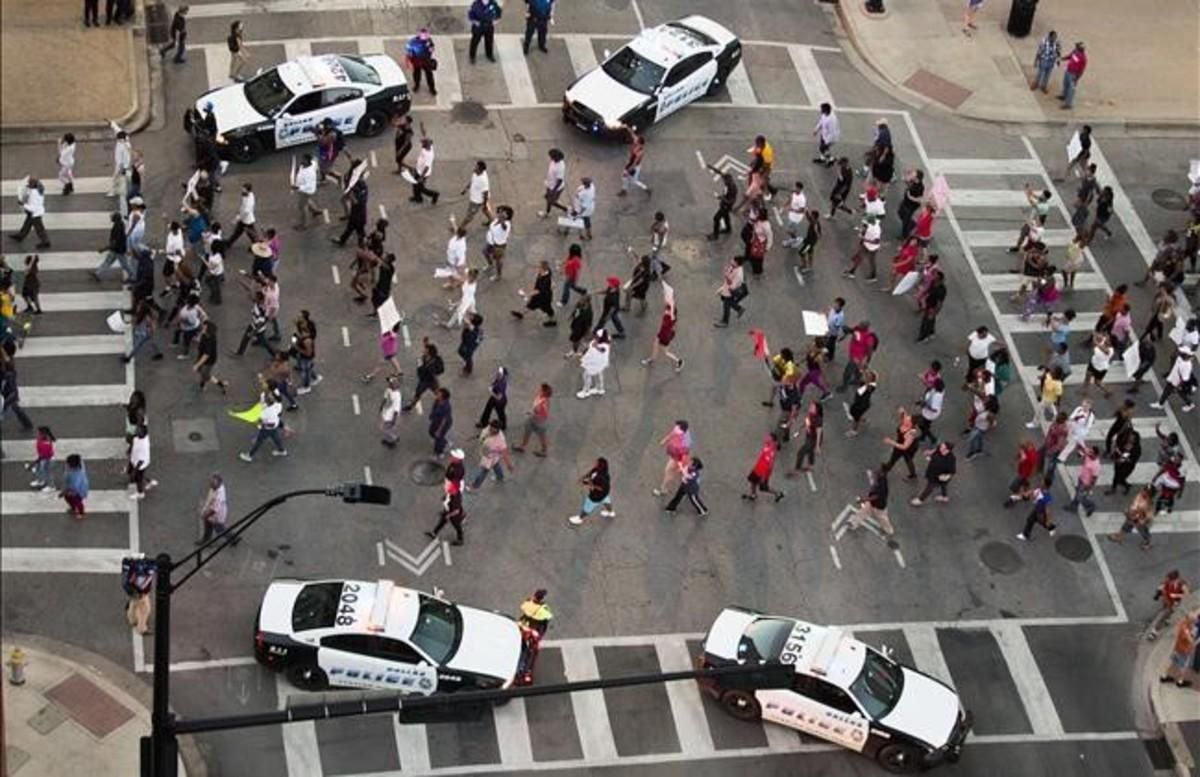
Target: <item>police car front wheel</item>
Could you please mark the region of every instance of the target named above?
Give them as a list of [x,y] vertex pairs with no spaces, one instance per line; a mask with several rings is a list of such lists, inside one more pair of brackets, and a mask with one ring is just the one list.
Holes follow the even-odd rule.
[[245,137],[231,140],[230,156],[235,161],[239,163],[248,163],[257,159],[262,152],[262,146],[258,139],[253,137]]
[[328,677],[322,669],[316,666],[308,665],[295,665],[288,668],[287,675],[289,682],[300,689],[312,691],[322,690],[328,687]]
[[754,694],[750,691],[739,689],[731,689],[723,692],[719,699],[721,705],[732,717],[745,721],[759,720],[761,716],[761,706]]
[[922,752],[915,746],[903,743],[891,743],[881,748],[877,755],[877,760],[886,771],[896,774],[904,774],[918,771],[921,767]]
[[374,110],[366,113],[360,120],[358,125],[357,132],[360,136],[367,137],[374,137],[380,134],[384,129],[388,122],[387,115],[382,111]]

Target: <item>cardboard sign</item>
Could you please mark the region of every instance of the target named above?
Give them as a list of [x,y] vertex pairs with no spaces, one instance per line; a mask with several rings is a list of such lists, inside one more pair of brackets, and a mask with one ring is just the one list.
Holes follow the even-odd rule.
[[949,203],[950,195],[950,188],[947,180],[944,175],[939,175],[935,178],[931,193],[938,211],[944,210]]
[[828,324],[825,314],[814,311],[803,310],[802,315],[805,334],[809,336],[824,336],[828,334]]
[[393,297],[389,297],[377,310],[377,314],[381,333],[391,330],[391,329],[402,320]]

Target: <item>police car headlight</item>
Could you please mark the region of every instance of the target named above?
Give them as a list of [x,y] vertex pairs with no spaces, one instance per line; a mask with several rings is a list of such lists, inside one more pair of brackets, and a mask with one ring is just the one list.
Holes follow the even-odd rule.
[[608,120],[604,120],[604,126],[609,130],[614,131],[623,129],[625,126],[624,122],[621,120],[612,121]]
[[215,138],[216,143],[224,145],[228,143],[228,141],[224,135],[225,134],[218,134]]

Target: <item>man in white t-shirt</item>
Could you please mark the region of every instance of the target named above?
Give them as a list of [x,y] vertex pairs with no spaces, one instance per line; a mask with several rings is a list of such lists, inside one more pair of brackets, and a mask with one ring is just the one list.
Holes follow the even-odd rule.
[[1083,399],[1080,404],[1070,414],[1067,421],[1067,432],[1068,438],[1066,444],[1058,456],[1058,462],[1063,463],[1067,462],[1069,458],[1076,448],[1081,448],[1085,447],[1086,440],[1095,422],[1095,415],[1092,409],[1091,399]]
[[840,137],[840,125],[830,103],[825,102],[820,105],[820,115],[814,133],[818,140],[818,156],[811,161],[830,167],[835,163],[835,158],[830,152],[832,147]]
[[596,190],[591,177],[583,177],[574,194],[570,214],[583,220],[583,228],[581,232],[581,238],[587,240],[592,239],[592,217],[595,211],[596,197]]
[[412,195],[409,201],[422,204],[424,195],[429,195],[433,204],[436,205],[440,196],[439,192],[429,189],[426,184],[432,174],[435,157],[434,145],[432,139],[424,136],[421,141],[421,149],[418,154],[413,174],[416,180],[412,185]]
[[859,229],[860,237],[855,254],[851,258],[849,268],[843,273],[844,277],[852,279],[856,277],[856,269],[862,261],[866,259],[869,274],[866,280],[868,283],[875,282],[877,278],[876,255],[881,245],[882,233],[882,226],[881,221],[876,215],[867,215]]
[[549,160],[546,177],[544,183],[545,189],[544,194],[545,208],[537,213],[539,218],[545,218],[553,207],[564,211],[568,209],[558,201],[565,187],[565,156],[562,151],[556,148],[551,148],[548,153]]
[[980,326],[969,335],[967,341],[968,361],[967,380],[970,380],[976,369],[986,366],[992,345],[997,342],[986,326]]
[[282,401],[275,389],[269,388],[260,395],[260,403],[262,407],[258,431],[249,451],[238,454],[241,460],[247,462],[253,461],[253,456],[264,441],[270,439],[276,448],[272,453],[276,456],[287,456],[288,454],[283,442],[283,429],[281,417],[283,409]]
[[464,280],[467,267],[466,255],[467,251],[466,229],[462,226],[455,225],[452,218],[451,229],[451,234],[446,247],[446,267],[435,272],[435,277],[447,279],[442,288],[453,288]]
[[475,166],[468,184],[461,193],[468,196],[468,202],[467,211],[461,222],[461,227],[466,227],[481,210],[488,221],[492,220],[494,216],[490,201],[490,185],[486,163],[480,159]]
[[511,208],[505,205],[501,205],[496,208],[496,217],[489,226],[485,238],[484,256],[491,273],[491,279],[495,281],[501,279],[502,275],[503,260],[511,232],[511,220],[513,213]]
[[298,230],[308,229],[309,223],[309,214],[320,215],[324,212],[311,201],[316,192],[318,183],[318,169],[310,154],[305,154],[301,160],[300,166],[296,170],[291,184],[297,195],[297,202],[300,219],[294,228]]
[[805,216],[807,208],[807,199],[802,181],[796,181],[793,190],[790,195],[786,211],[787,229],[790,236],[781,243],[785,246],[790,247],[798,246],[801,241],[800,231],[805,227]]

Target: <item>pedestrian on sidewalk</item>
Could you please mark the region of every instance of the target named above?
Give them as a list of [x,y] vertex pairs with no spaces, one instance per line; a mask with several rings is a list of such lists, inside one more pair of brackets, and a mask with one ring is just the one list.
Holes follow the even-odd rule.
[[610,359],[610,341],[606,330],[598,328],[580,360],[582,375],[582,389],[575,395],[580,399],[584,399],[594,396],[603,396],[605,392],[604,385],[604,372],[608,367]]
[[58,161],[59,167],[58,180],[62,185],[62,196],[71,195],[74,190],[75,175],[74,170],[76,163],[76,140],[73,133],[68,132],[58,141]]
[[732,231],[731,218],[732,209],[738,198],[738,188],[734,176],[729,172],[724,172],[712,165],[708,165],[708,169],[721,178],[722,190],[713,194],[714,198],[718,200],[718,208],[712,218],[712,231],[708,236],[709,241],[715,241],[723,234],[728,234]]
[[485,244],[483,253],[492,281],[498,281],[502,279],[503,264],[512,230],[512,221],[514,213],[511,207],[504,205],[499,205],[496,210],[495,217],[490,223],[485,236]]
[[774,501],[779,503],[785,496],[785,491],[772,489],[770,485],[770,478],[772,474],[777,453],[782,446],[783,440],[779,434],[772,433],[765,436],[754,465],[747,476],[747,480],[750,485],[747,493],[741,494],[744,500],[755,501],[760,491],[774,496]]
[[49,249],[51,245],[50,239],[44,225],[45,207],[45,193],[43,184],[34,176],[27,176],[20,186],[17,196],[18,201],[24,212],[24,219],[18,231],[8,236],[18,242],[23,241],[31,229],[37,234],[38,242],[35,247],[40,250]]
[[427,78],[430,95],[437,96],[434,73],[437,68],[437,63],[434,53],[435,45],[428,27],[421,27],[416,35],[412,36],[406,44],[406,59],[412,71],[413,92],[419,92],[423,75]]
[[545,54],[548,50],[546,44],[548,25],[553,24],[553,12],[554,0],[525,0],[526,7],[526,24],[522,46],[524,54],[528,55],[531,41],[536,31],[538,48]]
[[1084,507],[1085,514],[1088,518],[1094,513],[1096,508],[1092,496],[1095,488],[1098,484],[1101,463],[1099,449],[1093,446],[1087,446],[1084,451],[1084,460],[1079,472],[1075,486],[1075,495],[1066,507],[1067,512],[1073,514],[1077,513],[1079,507]]
[[966,8],[964,13],[963,30],[964,34],[971,36],[978,29],[974,21],[979,9],[984,5],[984,0],[966,0]]
[[676,373],[681,372],[685,364],[684,359],[671,352],[668,348],[676,336],[677,312],[676,304],[672,303],[665,306],[658,330],[649,356],[641,361],[642,367],[649,367],[660,353],[675,363],[674,369]]
[[1160,682],[1165,683],[1173,681],[1177,687],[1183,688],[1191,687],[1193,683],[1190,679],[1186,679],[1186,673],[1193,664],[1193,656],[1197,648],[1200,617],[1200,609],[1188,613],[1182,618],[1176,628],[1175,639],[1167,668],[1164,674],[1160,676]]
[[947,487],[956,472],[956,458],[953,453],[953,443],[946,441],[942,441],[934,448],[925,453],[928,462],[925,474],[926,484],[923,490],[909,501],[912,506],[921,506],[936,488],[939,492],[934,501],[941,503],[949,502]]
[[46,426],[38,426],[35,441],[35,459],[28,467],[33,473],[33,479],[30,483],[31,488],[47,493],[55,490],[51,468],[55,452],[54,444],[56,439],[50,428]]
[[881,466],[877,469],[866,470],[870,488],[866,494],[858,498],[858,507],[850,513],[849,527],[852,531],[859,529],[864,521],[871,518],[877,523],[880,530],[890,539],[894,537],[895,531],[887,511],[889,496],[888,471]]
[[270,439],[274,446],[273,455],[281,457],[289,455],[283,441],[282,415],[283,407],[279,394],[270,386],[260,394],[259,402],[262,406],[261,414],[255,438],[249,450],[238,455],[243,462],[252,462],[254,455],[263,442]]
[[186,4],[181,4],[173,15],[169,29],[169,37],[167,43],[159,48],[161,58],[165,58],[168,51],[175,47],[174,62],[178,64],[186,63],[185,46],[187,35],[187,16],[190,7]]
[[438,521],[433,528],[424,534],[432,540],[436,540],[441,530],[449,523],[455,532],[455,539],[450,542],[451,545],[460,546],[464,544],[464,537],[463,524],[466,518],[463,506],[461,491],[457,491],[445,493]]
[[468,11],[468,18],[471,28],[471,36],[469,46],[469,60],[471,64],[475,64],[479,43],[483,41],[487,59],[495,63],[494,48],[494,37],[495,25],[502,17],[502,8],[497,0],[473,0]]
[[85,503],[90,491],[90,483],[86,468],[79,454],[69,454],[66,460],[66,465],[64,471],[64,489],[58,494],[68,503],[68,512],[75,520],[81,520],[85,515]]
[[622,171],[621,188],[617,196],[626,196],[630,186],[636,186],[650,196],[651,190],[640,178],[640,170],[643,162],[645,150],[645,136],[631,127],[625,127],[626,137],[630,145],[629,156]]
[[1067,57],[1063,75],[1061,94],[1057,97],[1063,103],[1062,108],[1067,110],[1072,108],[1076,90],[1078,83],[1082,78],[1088,63],[1084,42],[1076,42],[1071,54]]
[[158,485],[157,480],[151,479],[147,480],[147,473],[151,458],[151,445],[147,427],[143,421],[137,428],[131,443],[128,459],[128,468],[129,482],[135,489],[128,497],[133,500],[142,500],[147,492]]
[[1051,521],[1050,512],[1050,506],[1052,502],[1051,488],[1053,481],[1049,477],[1042,481],[1041,485],[1030,493],[1028,499],[1034,504],[1021,532],[1017,534],[1016,538],[1022,541],[1028,541],[1031,536],[1031,532],[1034,526],[1039,524],[1045,528],[1050,536],[1054,536],[1057,526]]
[[504,465],[508,467],[510,474],[515,472],[515,465],[511,456],[508,443],[498,418],[490,422],[480,434],[481,457],[479,464],[480,468],[470,483],[464,487],[465,491],[476,491],[480,489],[490,472],[494,474],[497,482],[502,484],[504,480]]
[[231,23],[230,32],[226,40],[228,50],[230,54],[230,61],[229,78],[237,83],[245,80],[242,74],[249,60],[244,41],[244,25],[240,19]]
[[656,497],[665,495],[671,482],[677,475],[682,476],[686,471],[688,461],[693,443],[687,420],[677,420],[665,436],[660,440],[659,445],[664,448],[667,456],[661,485],[652,492]]
[[1030,86],[1031,90],[1040,89],[1043,93],[1047,93],[1049,81],[1054,69],[1062,59],[1061,46],[1056,31],[1052,30],[1039,42],[1035,55],[1034,64],[1036,75]]
[[[206,494],[200,508],[200,517],[203,528],[202,536],[196,541],[196,545],[204,545],[214,538],[219,538],[225,534],[227,528],[228,510],[226,486],[222,475],[215,472],[209,475]],[[235,545],[240,542],[240,538],[234,536],[229,543]]]
[[523,453],[531,436],[537,436],[541,446],[540,450],[534,451],[534,455],[540,457],[546,457],[548,452],[548,445],[546,431],[549,418],[552,393],[552,387],[546,383],[542,383],[535,395],[531,409],[526,420],[521,443],[513,446],[513,450],[519,453]]
[[434,391],[434,400],[430,410],[428,432],[433,441],[435,455],[441,457],[444,453],[447,446],[447,436],[453,424],[453,420],[450,391],[442,386]]
[[1163,627],[1169,623],[1176,609],[1190,591],[1190,587],[1176,568],[1168,572],[1157,588],[1153,598],[1160,603],[1160,608],[1148,625],[1145,635],[1148,641],[1154,641]]

